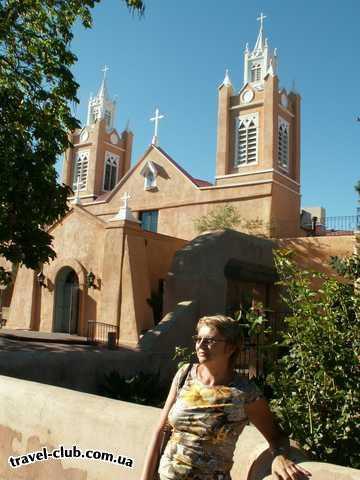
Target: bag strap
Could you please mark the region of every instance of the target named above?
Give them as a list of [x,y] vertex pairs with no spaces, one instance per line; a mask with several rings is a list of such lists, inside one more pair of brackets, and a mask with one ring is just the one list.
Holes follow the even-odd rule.
[[193,365],[194,364],[190,363],[188,365],[181,374],[178,384],[177,389],[177,396],[184,385],[187,377]]

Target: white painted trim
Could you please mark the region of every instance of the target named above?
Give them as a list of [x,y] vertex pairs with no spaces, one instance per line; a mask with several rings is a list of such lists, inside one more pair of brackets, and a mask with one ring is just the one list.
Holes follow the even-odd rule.
[[226,188],[234,187],[247,186],[262,184],[271,183],[274,181],[270,179],[268,180],[262,180],[250,182],[233,184],[223,185],[208,186],[204,187],[199,187],[200,191],[201,190],[215,189]]
[[[259,160],[259,112],[258,111],[243,115],[240,113],[236,119],[236,129],[234,155],[233,163],[234,167],[239,168],[252,166],[258,164]],[[237,161],[238,148],[239,138],[239,131],[241,122],[245,126],[246,132],[246,138],[249,125],[252,121],[255,125],[256,139],[255,145],[256,145],[256,158],[255,162],[247,162],[243,164],[238,164]],[[246,160],[248,156],[248,143],[246,139],[246,145],[247,145],[246,152]]]
[[300,183],[294,180],[287,175],[286,175],[280,171],[276,169],[273,169],[273,171],[285,178],[291,182],[299,186],[300,188]]
[[254,172],[250,172],[238,173],[231,174],[218,176],[214,177],[217,179],[233,177],[250,175],[257,174],[273,172],[275,170],[271,168],[270,169],[258,170]]
[[104,192],[108,192],[114,190],[112,189],[105,189],[105,178],[107,161],[112,157],[116,164],[115,183],[113,188],[115,188],[116,184],[118,183],[117,181],[119,169],[120,157],[112,152],[108,151],[105,151],[104,165],[103,174],[103,178],[102,189]]
[[279,182],[275,180],[273,180],[273,184],[274,183],[288,190],[297,195],[301,196],[301,193],[294,190],[289,187],[285,186],[284,184]]
[[[91,198],[95,195],[80,195],[80,198],[83,199],[87,198]],[[68,197],[68,200],[71,200],[76,198],[76,196],[71,196],[73,197]],[[82,206],[91,204],[89,203],[87,204],[82,204]],[[92,205],[92,202],[91,203]]]
[[81,148],[89,146],[93,144],[93,142],[83,142],[85,143],[81,143],[73,144],[73,147],[81,147]]
[[[289,173],[290,169],[290,126],[289,122],[279,115],[278,118],[278,133],[277,137],[278,141],[277,150],[277,162],[278,168],[280,168],[284,171],[288,173]],[[279,139],[280,133],[280,127],[284,127],[286,131],[287,138],[286,151],[286,164],[282,164],[280,160],[279,161],[280,145]]]
[[268,168],[270,169],[257,170],[253,172],[236,173],[232,174],[217,176],[214,178],[217,179],[230,178],[234,177],[259,174],[275,172],[298,186],[300,186],[300,183],[292,179],[280,171],[273,168]]
[[256,102],[255,102],[248,104],[241,104],[234,106],[230,107],[229,110],[244,109],[249,109],[255,107],[263,106],[264,102],[260,101]]
[[[85,182],[83,187],[79,188],[79,192],[88,190],[87,189],[88,180],[90,161],[90,151],[88,150],[83,149],[79,149],[75,154],[73,162],[73,173],[72,171],[73,180],[71,184],[72,189],[75,185],[74,181],[75,179],[75,173],[77,169],[77,164],[80,157],[80,163],[81,167],[83,165],[84,157],[86,158],[87,165]],[[79,172],[77,172],[77,177],[79,176]]]
[[200,190],[221,189],[219,188],[231,188],[238,187],[255,185],[273,183],[277,184],[284,187],[286,189],[298,195],[302,195],[300,193],[290,188],[275,180],[270,179],[268,180],[263,180],[250,182],[234,184],[223,185],[204,187],[199,187]]
[[126,150],[126,149],[123,148],[115,145],[109,142],[105,141],[104,142],[105,144],[123,152],[127,151]]

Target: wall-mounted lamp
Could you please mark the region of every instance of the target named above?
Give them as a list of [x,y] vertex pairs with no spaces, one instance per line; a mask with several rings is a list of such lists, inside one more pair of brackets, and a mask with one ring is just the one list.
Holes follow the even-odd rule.
[[95,281],[95,274],[91,271],[89,271],[87,275],[87,287],[90,288],[96,288]]
[[48,288],[47,287],[47,286],[45,282],[45,276],[41,270],[37,275],[37,281],[39,286],[42,287]]

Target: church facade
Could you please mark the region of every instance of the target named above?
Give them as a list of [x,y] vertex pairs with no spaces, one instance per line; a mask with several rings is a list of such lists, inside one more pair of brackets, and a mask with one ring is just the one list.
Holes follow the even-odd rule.
[[163,234],[191,240],[196,234],[193,220],[222,205],[229,204],[237,208],[243,220],[240,230],[252,232],[248,227],[257,223],[259,232],[269,236],[300,236],[300,95],[279,88],[276,51],[271,51],[263,30],[262,16],[260,30],[253,50],[246,49],[244,55],[244,82],[240,91],[235,91],[227,72],[218,90],[218,122],[217,133],[216,174],[214,184],[196,179],[178,165],[159,145],[156,131],[151,145],[133,168],[130,168],[132,133],[126,130],[119,135],[113,127],[116,104],[108,96],[105,78],[96,97],[89,101],[87,125],[82,129],[74,132],[71,139],[74,146],[66,152],[62,180],[76,191],[79,179],[78,195],[83,206],[92,214],[106,221],[121,208],[124,192],[130,195],[129,204],[135,216],[145,228]]
[[[87,335],[90,326],[113,325],[122,344],[136,345],[142,332],[153,327],[156,314],[156,302],[169,304],[164,287],[175,255],[197,236],[193,221],[217,207],[232,205],[238,210],[245,223],[238,229],[246,233],[255,221],[264,235],[288,238],[301,236],[300,221],[300,95],[279,88],[276,51],[271,51],[263,30],[263,19],[261,15],[259,33],[253,50],[246,47],[244,55],[244,81],[240,91],[235,90],[227,72],[218,90],[218,114],[216,172],[214,184],[194,178],[179,165],[159,145],[157,134],[158,111],[155,116],[155,133],[151,144],[140,159],[131,167],[133,134],[127,129],[120,133],[114,128],[116,107],[107,90],[105,74],[97,95],[89,100],[87,125],[71,134],[72,147],[64,155],[63,182],[72,187],[74,194],[69,200],[71,208],[67,215],[50,229],[57,258],[49,264],[44,264],[40,273],[20,267],[8,302],[7,327]],[[181,301],[181,291],[171,293]],[[267,253],[267,270],[272,260]]]

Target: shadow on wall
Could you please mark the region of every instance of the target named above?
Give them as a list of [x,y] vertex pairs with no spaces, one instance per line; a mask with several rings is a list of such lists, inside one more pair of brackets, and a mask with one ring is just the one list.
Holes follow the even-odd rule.
[[174,354],[176,346],[185,347],[192,347],[192,337],[194,334],[199,315],[197,302],[193,301],[183,301],[178,304],[173,311],[167,314],[159,324],[155,327],[144,334],[140,340],[138,346],[142,352],[150,352],[153,354],[164,354],[171,359]]
[[336,276],[334,271],[329,264],[331,256],[338,256],[342,257],[352,254],[355,242],[355,236],[328,236],[326,237],[306,237],[287,239],[283,239],[277,240],[277,243],[280,248],[288,248],[294,251],[296,262],[303,268],[310,269],[328,274],[332,276]]
[[169,273],[165,282],[164,313],[172,311],[177,304],[185,300],[193,299],[197,301],[199,306],[199,316],[226,312],[227,290],[227,279],[225,273],[225,268],[230,261],[239,263],[244,272],[245,267],[251,272],[253,280],[257,281],[256,271],[270,271],[273,267],[273,249],[276,245],[273,241],[245,234],[231,230],[220,230],[213,232],[207,232],[194,239],[187,245],[176,253]]

